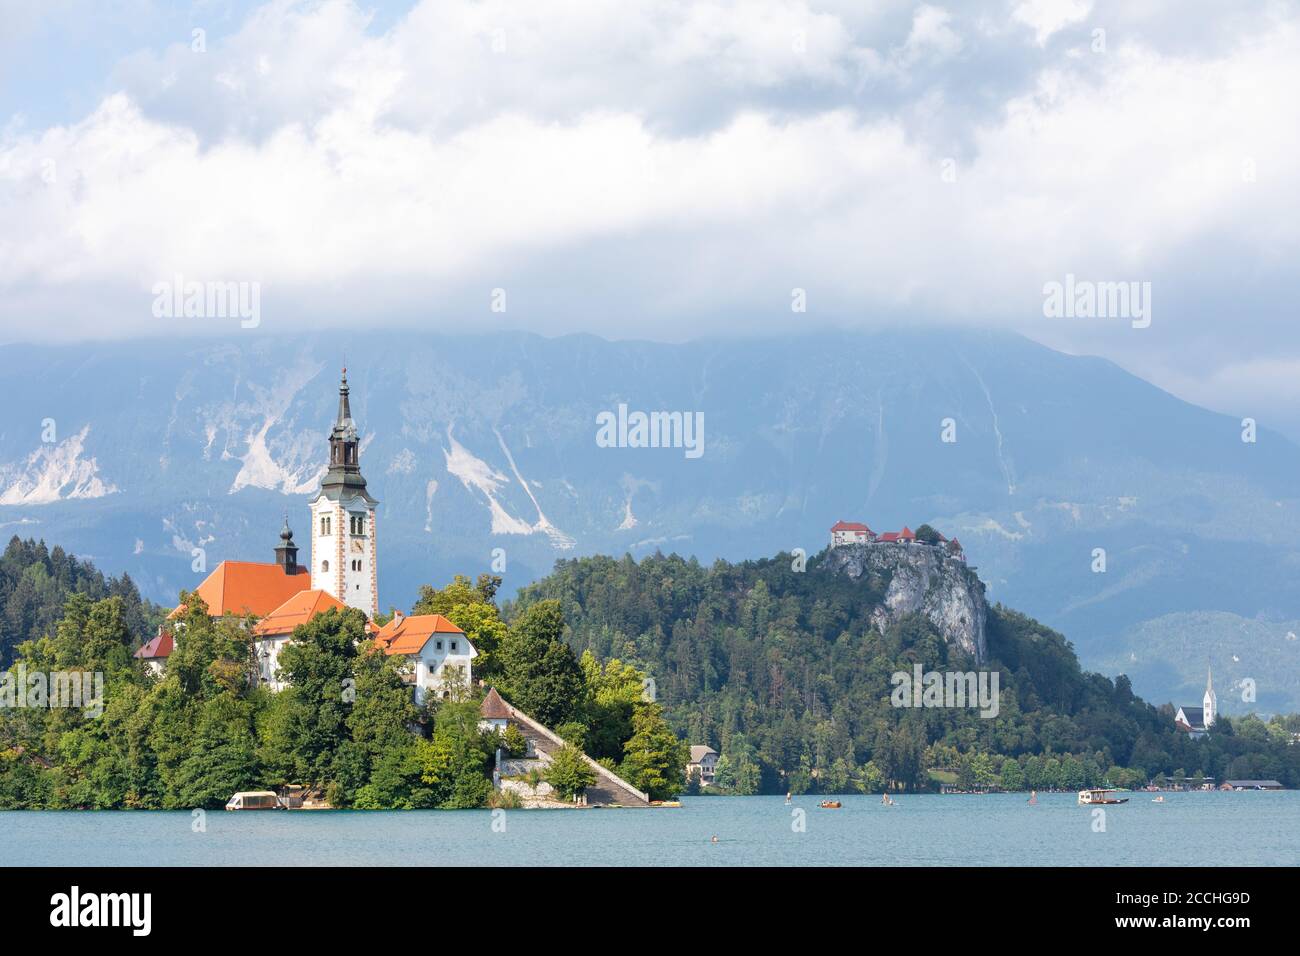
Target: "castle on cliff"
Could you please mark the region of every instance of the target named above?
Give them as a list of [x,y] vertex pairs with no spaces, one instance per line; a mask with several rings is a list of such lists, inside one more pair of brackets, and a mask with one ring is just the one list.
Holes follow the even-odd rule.
[[[949,540],[941,533],[934,531],[932,540],[921,540],[906,524],[900,532],[885,532],[878,534],[863,523],[839,520],[831,528],[831,548],[857,544],[899,544],[903,545],[926,544],[944,549],[950,554],[965,561],[965,556],[959,541],[955,537]],[[929,526],[922,526],[923,530]]]

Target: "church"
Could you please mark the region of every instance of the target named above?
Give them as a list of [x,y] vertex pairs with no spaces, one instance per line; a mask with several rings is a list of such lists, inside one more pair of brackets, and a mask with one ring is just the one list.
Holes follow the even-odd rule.
[[[318,489],[308,502],[310,551],[306,566],[301,564],[287,514],[270,562],[223,560],[195,590],[214,618],[230,615],[250,621],[257,654],[260,681],[275,691],[285,687],[277,669],[280,651],[292,637],[295,628],[332,609],[356,608],[366,615],[368,632],[385,654],[406,656],[412,663],[410,678],[416,698],[421,703],[431,694],[446,698],[456,685],[467,687],[472,683],[472,660],[478,654],[462,631],[442,615],[403,615],[400,611],[384,626],[378,626],[378,549],[376,505],[361,470],[359,433],[351,411],[346,367],[342,371],[336,419],[330,431],[328,466]],[[157,635],[134,654],[154,673],[162,676],[177,640],[183,640],[183,605],[173,610]]]
[[1212,684],[1212,670],[1207,667],[1207,684],[1201,707],[1187,706],[1180,706],[1175,717],[1176,727],[1190,735],[1191,739],[1198,739],[1207,735],[1211,726],[1215,722],[1217,701]]

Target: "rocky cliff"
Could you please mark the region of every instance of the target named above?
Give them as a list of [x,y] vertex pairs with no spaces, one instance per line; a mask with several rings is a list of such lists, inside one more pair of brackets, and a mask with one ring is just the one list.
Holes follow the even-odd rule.
[[884,591],[884,599],[872,614],[872,623],[881,630],[908,614],[919,613],[925,616],[949,644],[973,655],[978,663],[983,664],[987,658],[986,628],[987,608],[983,583],[963,561],[931,546],[876,543],[832,548],[820,565],[825,572],[842,574],[855,581],[864,579]]

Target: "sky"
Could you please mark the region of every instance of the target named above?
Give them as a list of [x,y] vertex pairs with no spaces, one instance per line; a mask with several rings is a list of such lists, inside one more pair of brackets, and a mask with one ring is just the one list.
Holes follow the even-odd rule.
[[[885,326],[1008,328],[1064,351],[1104,356],[1185,399],[1300,435],[1300,328],[1296,328],[1300,238],[1300,16],[1294,2],[975,0],[963,3],[613,0],[195,1],[0,0],[0,341],[80,341],[166,335],[251,335],[341,326],[480,331],[504,328],[663,340]],[[1050,283],[1136,283],[1150,309],[1145,316],[1046,315],[1049,286]],[[256,323],[223,314],[159,315],[160,290],[197,284],[256,289]]]

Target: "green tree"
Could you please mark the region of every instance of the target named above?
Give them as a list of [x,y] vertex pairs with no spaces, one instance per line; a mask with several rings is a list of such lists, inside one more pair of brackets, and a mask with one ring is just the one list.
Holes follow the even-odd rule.
[[863,764],[853,782],[856,789],[865,794],[882,793],[886,787],[886,780],[884,775],[873,761],[869,761]]
[[615,658],[601,664],[588,649],[582,656],[580,663],[587,691],[586,701],[583,710],[588,730],[583,746],[588,753],[598,760],[605,757],[621,758],[624,745],[633,732],[632,717],[635,707],[645,698],[646,675],[642,671]]
[[189,754],[180,764],[171,782],[174,788],[174,806],[220,808],[237,790],[260,789],[259,769],[256,758],[252,708],[247,701],[241,700],[228,693],[222,693],[205,703],[199,710],[197,725],[191,738]]
[[568,800],[575,799],[596,783],[597,777],[596,771],[588,764],[582,753],[577,747],[566,744],[555,751],[551,756],[551,761],[544,771],[544,779],[556,792],[561,797]]
[[357,609],[332,609],[295,628],[291,639],[280,652],[278,669],[289,685],[280,694],[287,697],[281,721],[274,730],[285,737],[275,744],[289,759],[292,772],[304,783],[324,786],[336,778],[335,758],[341,743],[348,738],[348,718],[355,695],[354,665],[361,645],[367,641],[364,615]]
[[576,715],[587,694],[582,671],[570,648],[562,640],[563,618],[558,601],[543,601],[529,608],[511,626],[501,646],[499,655],[502,669],[501,688],[506,697],[523,711],[548,726],[558,726]]
[[916,540],[920,543],[935,545],[940,543],[941,537],[938,531],[929,524],[922,524],[915,530]]
[[522,757],[527,753],[528,743],[527,738],[515,723],[509,723],[501,737],[501,745],[504,752],[507,756],[515,758]]
[[1004,760],[1000,771],[999,782],[1001,789],[1011,792],[1025,790],[1025,778],[1019,763],[1013,758],[1008,757]]
[[485,680],[496,677],[499,671],[498,650],[507,633],[507,628],[495,603],[495,595],[501,583],[501,577],[483,574],[473,585],[467,576],[456,575],[451,584],[439,590],[427,585],[422,586],[412,610],[412,614],[439,614],[447,618],[464,632],[478,654],[474,662],[474,673]]
[[430,787],[429,798],[433,805],[446,809],[464,809],[484,806],[492,792],[489,770],[490,762],[495,757],[496,733],[482,733],[478,728],[478,706],[472,702],[444,702],[437,705],[432,738],[419,744],[419,758],[422,782]]
[[662,709],[657,703],[644,702],[637,705],[632,718],[633,734],[624,747],[624,759],[619,773],[635,786],[649,794],[652,799],[668,799],[680,792],[685,783],[685,770],[689,757],[689,747],[674,734],[663,716]]

